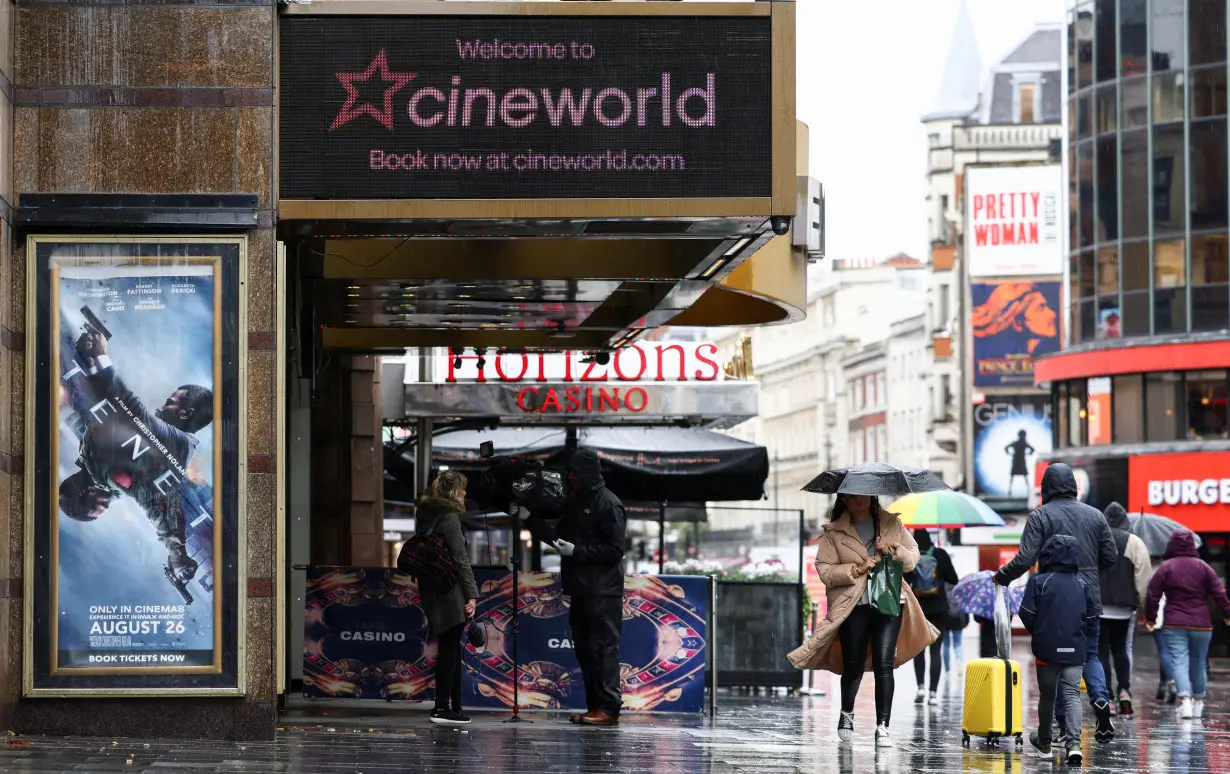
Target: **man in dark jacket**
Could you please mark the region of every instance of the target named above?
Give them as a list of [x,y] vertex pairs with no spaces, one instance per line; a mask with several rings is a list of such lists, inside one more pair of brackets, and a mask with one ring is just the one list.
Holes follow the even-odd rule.
[[622,561],[625,543],[625,510],[621,500],[606,488],[597,454],[588,448],[573,452],[569,460],[569,478],[573,492],[562,517],[553,530],[534,516],[528,525],[538,538],[553,545],[561,554],[561,578],[564,593],[570,597],[570,623],[575,651],[582,673],[588,712],[572,716],[571,721],[585,725],[614,725],[618,720],[622,704],[619,646],[622,627],[623,589]]
[[1048,539],[1042,549],[1039,561],[1040,573],[1028,581],[1018,614],[1026,628],[1032,635],[1032,650],[1035,656],[1039,695],[1039,730],[1030,734],[1031,744],[1043,758],[1050,756],[1052,714],[1056,703],[1058,685],[1063,687],[1059,695],[1065,709],[1061,723],[1069,765],[1079,765],[1082,759],[1080,740],[1081,716],[1080,682],[1090,629],[1097,626],[1097,614],[1091,589],[1078,577],[1080,548],[1076,539],[1066,535],[1057,535]]
[[1118,676],[1117,694],[1120,715],[1129,716],[1133,713],[1131,689],[1132,656],[1137,612],[1142,608],[1153,573],[1151,560],[1147,547],[1141,538],[1131,533],[1127,512],[1118,502],[1112,502],[1105,510],[1105,516],[1115,541],[1118,558],[1113,568],[1103,569],[1100,575],[1103,607],[1100,620],[1099,657],[1106,671],[1109,684],[1113,667]]
[[[1041,487],[1043,504],[1029,515],[1022,535],[1019,553],[995,574],[995,582],[1005,586],[1026,573],[1036,562],[1042,547],[1054,535],[1074,536],[1079,545],[1079,575],[1091,593],[1097,614],[1101,616],[1100,569],[1113,567],[1118,559],[1118,553],[1110,528],[1101,512],[1077,500],[1078,490],[1072,469],[1067,464],[1057,463],[1049,466],[1044,474]],[[1083,673],[1097,721],[1095,737],[1100,742],[1110,742],[1116,732],[1111,722],[1111,707],[1105,672],[1098,658],[1099,644],[1099,628],[1096,621],[1088,633],[1087,654]],[[1062,718],[1064,707],[1059,707],[1058,715]]]

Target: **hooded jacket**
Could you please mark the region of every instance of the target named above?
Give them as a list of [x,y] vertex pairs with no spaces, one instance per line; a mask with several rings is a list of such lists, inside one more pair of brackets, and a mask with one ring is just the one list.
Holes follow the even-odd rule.
[[[919,564],[928,555],[935,559],[935,576],[939,583],[938,587],[932,594],[921,594],[916,591],[918,602],[928,620],[939,628],[947,628],[947,621],[949,610],[947,586],[956,584],[959,580],[949,554],[942,548],[936,547],[926,529],[918,529],[913,532],[920,555]],[[918,568],[905,575],[905,580],[913,588],[919,585]]]
[[1127,512],[1118,502],[1112,502],[1104,512],[1115,542],[1118,558],[1114,567],[1102,570],[1100,576],[1100,588],[1104,610],[1112,606],[1124,609],[1136,610],[1142,607],[1146,598],[1148,586],[1153,574],[1152,564],[1147,547],[1141,538],[1131,533]]
[[1192,533],[1186,530],[1178,530],[1170,537],[1162,565],[1155,574],[1148,587],[1146,617],[1149,622],[1156,622],[1161,598],[1165,596],[1165,627],[1173,628],[1212,629],[1212,623],[1207,602],[1209,597],[1213,598],[1225,619],[1230,619],[1230,600],[1221,581],[1213,569],[1199,558]]
[[546,542],[559,538],[575,545],[573,557],[561,557],[561,580],[564,594],[571,596],[623,596],[622,562],[625,545],[625,509],[619,498],[607,489],[602,475],[600,459],[592,449],[579,449],[570,456],[568,464],[569,473],[577,475],[581,483],[579,491],[574,491],[566,506],[562,517],[553,529],[536,517],[532,518],[529,525],[537,538]]
[[1004,585],[1024,575],[1035,563],[1045,542],[1055,535],[1066,535],[1076,538],[1079,545],[1079,574],[1092,594],[1097,614],[1101,616],[1100,569],[1113,567],[1118,559],[1118,553],[1109,525],[1101,512],[1077,500],[1077,484],[1072,470],[1067,464],[1058,463],[1049,465],[1043,477],[1041,488],[1043,504],[1029,515],[1021,538],[1020,549],[1016,556],[996,573],[995,581]]
[[1085,663],[1087,636],[1098,615],[1090,588],[1078,577],[1080,546],[1075,538],[1065,535],[1057,535],[1048,539],[1042,549],[1039,560],[1041,573],[1029,578],[1018,614],[1027,629],[1033,634],[1032,649],[1036,659],[1051,664],[1076,665]]

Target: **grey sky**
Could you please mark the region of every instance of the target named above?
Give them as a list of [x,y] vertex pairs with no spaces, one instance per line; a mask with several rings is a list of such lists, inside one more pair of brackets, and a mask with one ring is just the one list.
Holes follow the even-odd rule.
[[[868,3],[845,0],[798,0],[798,117],[810,126],[810,173],[825,185],[828,229],[827,252],[833,258],[881,258],[902,250],[925,260],[927,251],[925,198],[926,134],[919,120],[935,99],[960,0],[877,0]],[[1008,54],[1040,21],[1059,22],[1063,17],[1065,0],[967,0],[985,69]]]

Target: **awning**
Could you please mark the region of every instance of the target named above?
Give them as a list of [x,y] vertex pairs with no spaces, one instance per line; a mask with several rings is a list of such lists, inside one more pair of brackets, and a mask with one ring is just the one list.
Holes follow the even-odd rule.
[[[648,503],[698,503],[708,501],[737,501],[761,499],[769,466],[766,448],[707,430],[672,427],[604,427],[578,429],[578,446],[597,450],[608,487],[625,501]],[[433,465],[465,470],[483,469],[487,463],[478,455],[481,442],[493,441],[497,455],[541,460],[549,464],[565,455],[565,430],[556,428],[528,427],[478,431],[462,430],[438,434],[433,438]],[[413,451],[407,451],[386,467],[396,479],[404,479],[413,469]]]

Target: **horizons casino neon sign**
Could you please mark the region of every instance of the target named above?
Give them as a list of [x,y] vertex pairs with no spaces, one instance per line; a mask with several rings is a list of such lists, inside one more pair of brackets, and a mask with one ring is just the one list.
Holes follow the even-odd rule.
[[[489,87],[464,84],[461,75],[451,75],[447,88],[427,84],[410,92],[405,112],[411,124],[419,128],[497,126],[518,129],[537,124],[573,128],[586,126],[591,122],[613,130],[634,124],[638,127],[680,125],[692,128],[714,127],[716,122],[717,86],[715,73],[706,73],[703,86],[679,87],[669,72],[661,72],[658,84],[622,87],[583,85],[556,88],[520,86],[497,91]],[[385,49],[381,49],[369,65],[361,72],[339,72],[334,75],[346,92],[346,100],[330,126],[331,132],[363,116],[371,117],[391,132],[395,127],[394,97],[419,77],[417,72],[392,72]],[[455,41],[460,59],[589,59],[595,55],[591,44],[533,44],[494,41]],[[385,85],[378,105],[363,99],[358,84],[369,87],[374,83]]]

